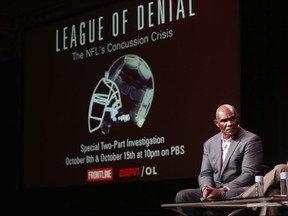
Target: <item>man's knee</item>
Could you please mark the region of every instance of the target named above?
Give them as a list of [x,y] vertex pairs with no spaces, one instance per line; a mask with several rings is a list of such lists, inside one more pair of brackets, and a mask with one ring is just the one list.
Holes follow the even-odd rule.
[[184,191],[181,191],[177,192],[175,199],[175,202],[185,202],[185,200],[186,200]]

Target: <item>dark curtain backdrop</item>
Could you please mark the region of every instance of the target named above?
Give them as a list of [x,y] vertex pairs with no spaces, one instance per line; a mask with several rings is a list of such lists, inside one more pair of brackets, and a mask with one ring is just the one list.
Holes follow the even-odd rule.
[[[66,215],[137,215],[149,216],[174,215],[172,212],[160,209],[160,203],[165,202],[173,202],[175,194],[178,190],[187,187],[195,187],[197,183],[196,179],[188,179],[177,182],[162,182],[127,184],[89,188],[66,188],[60,191],[55,189],[49,189],[26,191],[20,191],[16,189],[19,182],[19,174],[18,166],[21,161],[21,146],[18,138],[21,133],[18,129],[20,113],[19,90],[19,75],[21,68],[21,54],[8,58],[1,59],[1,97],[2,123],[1,160],[1,174],[0,183],[2,199],[1,210],[6,215],[24,214],[53,215],[59,214]],[[288,62],[287,46],[288,34],[288,23],[286,7],[277,1],[259,0],[257,1],[241,1],[241,104],[241,122],[242,126],[260,135],[264,144],[264,162],[271,167],[278,163],[284,163],[288,161],[288,142],[287,138],[288,130],[287,126],[288,114],[287,102],[288,98],[287,66]],[[106,192],[114,195],[109,197],[105,196]]]
[[288,107],[287,102],[288,96],[287,59],[288,55],[287,50],[288,30],[287,13],[284,7],[277,1],[241,1],[241,46],[242,52],[241,57],[242,91],[241,103],[242,117],[242,125],[259,134],[264,142],[264,162],[271,167],[278,163],[286,163],[288,160],[288,142],[287,138],[288,130],[287,122],[288,118],[287,113]]

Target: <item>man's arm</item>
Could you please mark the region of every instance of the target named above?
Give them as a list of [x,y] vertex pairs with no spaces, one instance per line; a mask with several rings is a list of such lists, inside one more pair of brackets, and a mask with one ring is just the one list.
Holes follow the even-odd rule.
[[[262,143],[261,139],[257,136],[256,135],[251,138],[252,139],[246,140],[246,144],[242,146],[244,154],[241,166],[241,174],[236,178],[230,182],[224,185],[230,188],[235,188],[249,186],[253,184],[254,182],[255,175],[258,175],[261,169],[261,167],[263,160],[263,154]],[[237,158],[233,158],[233,160],[237,161]],[[229,175],[229,172],[227,172],[227,175]]]

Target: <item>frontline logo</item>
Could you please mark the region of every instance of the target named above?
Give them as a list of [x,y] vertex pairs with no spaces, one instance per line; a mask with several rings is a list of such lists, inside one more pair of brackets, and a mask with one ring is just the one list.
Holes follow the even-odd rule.
[[92,169],[88,169],[87,172],[87,182],[105,181],[112,181],[113,179],[113,168],[109,167],[109,168]]

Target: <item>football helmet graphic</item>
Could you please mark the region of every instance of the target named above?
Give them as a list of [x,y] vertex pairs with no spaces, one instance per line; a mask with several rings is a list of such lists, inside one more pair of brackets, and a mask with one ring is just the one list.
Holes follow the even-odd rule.
[[90,100],[88,116],[88,122],[89,132],[91,133],[100,129],[103,134],[109,134],[112,123],[123,123],[131,120],[137,126],[141,128],[144,123],[152,102],[154,94],[154,80],[152,72],[148,65],[140,56],[129,54],[120,57],[110,66],[109,70],[105,72],[104,77],[97,83]]

